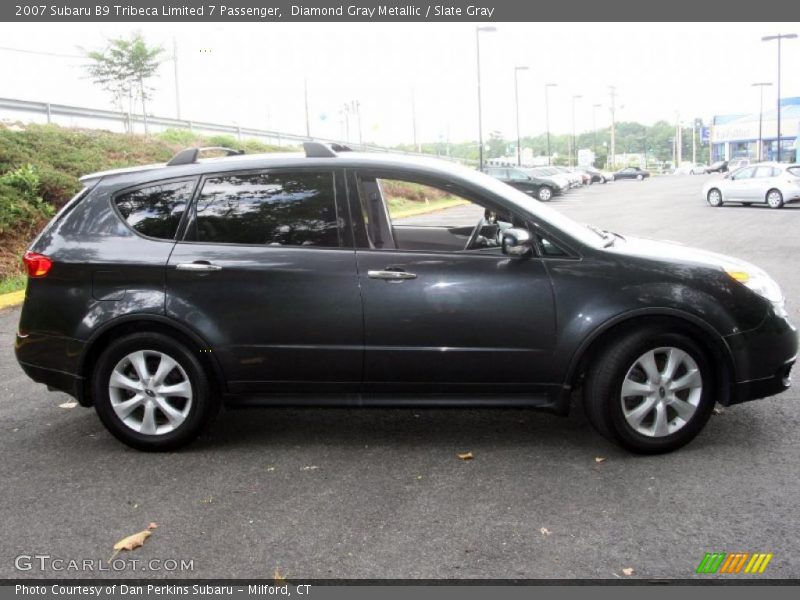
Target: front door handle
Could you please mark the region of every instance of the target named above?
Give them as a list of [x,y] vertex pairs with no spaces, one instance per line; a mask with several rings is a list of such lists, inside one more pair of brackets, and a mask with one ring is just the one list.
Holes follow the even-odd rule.
[[374,279],[379,279],[389,281],[400,281],[414,279],[418,276],[416,274],[398,270],[370,270],[368,273],[368,277]]
[[180,263],[175,266],[177,270],[201,272],[214,271],[218,271],[222,269],[222,267],[218,265],[212,264],[208,262],[202,261],[197,261],[190,263]]

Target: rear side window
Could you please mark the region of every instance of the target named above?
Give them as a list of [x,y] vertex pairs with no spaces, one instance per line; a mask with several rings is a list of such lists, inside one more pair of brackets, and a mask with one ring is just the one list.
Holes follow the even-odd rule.
[[275,173],[233,174],[206,179],[198,199],[192,237],[197,241],[208,243],[229,243],[262,245],[339,247],[339,231],[336,209],[333,173],[293,172]]
[[115,202],[120,213],[126,221],[132,228],[145,236],[169,240],[174,239],[179,224],[194,191],[196,181],[184,181],[180,182],[168,182],[142,188],[116,196]]
[[787,170],[790,174],[796,177],[800,177],[800,167],[789,167]]

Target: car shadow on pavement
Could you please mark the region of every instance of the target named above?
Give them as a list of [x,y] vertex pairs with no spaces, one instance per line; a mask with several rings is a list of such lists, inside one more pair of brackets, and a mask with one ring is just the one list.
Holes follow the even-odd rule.
[[[477,447],[516,449],[557,455],[570,454],[614,455],[636,457],[601,437],[589,424],[580,405],[573,407],[569,416],[565,418],[530,409],[470,409],[290,408],[267,408],[224,410],[210,429],[183,452],[248,448],[301,447],[308,444],[322,444],[343,449],[370,446],[390,447],[400,452],[411,447],[415,449],[449,447],[467,450]],[[705,431],[688,447],[704,451],[711,448],[741,448],[762,443],[758,419],[724,411],[724,417],[713,415]],[[746,407],[738,409],[739,413],[748,412]]]

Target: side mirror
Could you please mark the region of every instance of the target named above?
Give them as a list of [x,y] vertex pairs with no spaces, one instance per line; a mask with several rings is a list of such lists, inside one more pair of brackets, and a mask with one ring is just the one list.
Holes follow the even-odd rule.
[[532,253],[531,240],[531,235],[527,230],[519,228],[509,228],[498,232],[501,239],[501,245],[503,253],[513,257],[524,257]]

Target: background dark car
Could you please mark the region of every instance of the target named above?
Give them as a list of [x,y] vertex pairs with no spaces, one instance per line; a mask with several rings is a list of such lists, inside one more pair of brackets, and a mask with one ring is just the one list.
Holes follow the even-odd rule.
[[483,170],[487,174],[523,192],[532,196],[541,201],[547,202],[551,200],[553,196],[562,194],[561,189],[551,181],[541,178],[517,168],[509,167],[489,167]]
[[647,171],[638,167],[628,167],[619,171],[614,174],[615,179],[629,179],[642,180],[646,178],[650,177],[650,173]]
[[729,171],[728,165],[728,161],[724,160],[720,161],[717,161],[708,166],[705,170],[705,174],[716,173],[723,173]]
[[[307,141],[305,154],[239,156],[198,161],[198,149],[181,151],[169,163],[84,176],[84,189],[57,214],[24,255],[29,277],[15,345],[17,359],[29,378],[75,396],[82,406],[93,406],[106,428],[126,445],[145,450],[172,450],[196,438],[222,406],[514,406],[568,414],[573,398],[581,394],[587,417],[600,434],[634,452],[670,452],[692,440],[707,423],[716,402],[728,406],[787,390],[797,351],[797,333],[789,321],[780,287],[760,269],[733,258],[668,243],[631,238],[581,224],[486,174],[438,160],[353,152]],[[422,215],[407,212],[410,197],[433,208]]]

